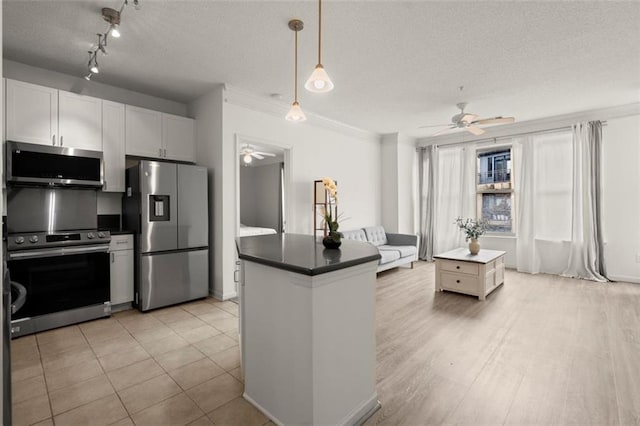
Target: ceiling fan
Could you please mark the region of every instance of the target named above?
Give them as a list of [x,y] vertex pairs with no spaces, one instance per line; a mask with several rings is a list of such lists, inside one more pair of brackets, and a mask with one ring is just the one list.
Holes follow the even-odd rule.
[[266,157],[275,157],[275,154],[271,153],[257,151],[247,143],[240,151],[240,155],[243,159],[243,163],[247,164],[251,163],[253,158],[260,160],[264,159]]
[[513,117],[506,117],[498,116],[490,118],[478,118],[479,116],[475,114],[467,113],[463,110],[467,107],[467,102],[462,102],[455,105],[460,109],[460,113],[454,115],[451,119],[451,123],[447,124],[429,125],[418,127],[420,128],[437,127],[448,126],[430,136],[436,136],[457,128],[461,128],[475,135],[481,135],[486,131],[478,126],[482,125],[489,125],[513,123],[516,119]]

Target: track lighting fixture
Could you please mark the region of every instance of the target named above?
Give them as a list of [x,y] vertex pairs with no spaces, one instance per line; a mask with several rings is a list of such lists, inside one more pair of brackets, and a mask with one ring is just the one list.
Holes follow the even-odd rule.
[[[107,44],[108,36],[110,35],[115,38],[120,38],[120,26],[122,13],[125,7],[129,4],[130,0],[125,0],[119,10],[117,10],[110,8],[101,8],[101,17],[107,22],[108,26],[104,33],[97,33],[98,39],[97,45],[94,44],[89,52],[88,73],[83,77],[88,81],[90,81],[93,75],[99,73],[98,61],[97,58],[99,53],[106,56],[108,54],[107,49]],[[141,5],[139,0],[133,0],[132,3],[136,10],[139,10]]]
[[290,109],[285,118],[289,121],[296,122],[301,122],[306,120],[306,116],[300,107],[297,96],[297,78],[298,74],[297,70],[298,56],[298,32],[304,28],[303,22],[296,19],[294,19],[289,21],[288,25],[291,30],[294,31],[295,37],[294,69],[294,101]]
[[334,85],[322,64],[321,57],[321,49],[322,35],[321,31],[322,21],[322,0],[318,0],[318,62],[313,72],[305,84],[305,88],[309,91],[316,93],[323,93],[331,91],[334,87]]

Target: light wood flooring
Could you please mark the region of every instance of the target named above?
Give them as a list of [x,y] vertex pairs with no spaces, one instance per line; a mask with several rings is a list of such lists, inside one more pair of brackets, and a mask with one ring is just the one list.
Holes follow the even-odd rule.
[[[458,293],[434,293],[434,264],[418,261],[414,269],[400,268],[377,274],[377,388],[382,408],[366,425],[511,424],[609,424],[640,425],[640,285],[622,283],[602,284],[545,275],[529,275],[507,270],[504,286],[491,293],[485,302]],[[103,319],[13,340],[14,425],[189,424],[262,425],[268,420],[241,397],[242,389],[237,341],[237,305],[210,299],[142,314],[132,310]]]
[[530,275],[507,270],[504,287],[495,290],[484,303],[473,297],[449,292],[434,292],[434,267],[433,263],[419,262],[413,270],[399,269],[377,275],[377,388],[382,408],[368,424],[424,425],[429,424],[517,425],[549,424],[640,425],[640,285],[625,283],[604,284],[547,275]]

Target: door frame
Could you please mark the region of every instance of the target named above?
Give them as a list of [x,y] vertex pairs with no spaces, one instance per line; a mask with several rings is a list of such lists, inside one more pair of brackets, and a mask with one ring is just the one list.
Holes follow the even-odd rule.
[[292,167],[292,153],[293,147],[288,144],[278,142],[241,134],[235,134],[235,206],[235,238],[238,238],[240,226],[240,166],[239,153],[242,146],[247,144],[269,146],[267,147],[283,150],[284,154],[284,196],[283,221],[285,232],[289,229],[288,223],[292,213],[292,205],[291,201],[292,193],[291,171]]

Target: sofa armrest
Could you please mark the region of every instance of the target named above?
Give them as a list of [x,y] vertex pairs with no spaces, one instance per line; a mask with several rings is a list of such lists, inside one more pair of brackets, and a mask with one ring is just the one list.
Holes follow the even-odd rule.
[[418,236],[414,234],[404,234],[390,233],[386,233],[387,240],[387,244],[390,245],[418,246]]

